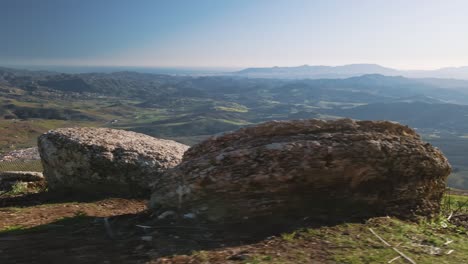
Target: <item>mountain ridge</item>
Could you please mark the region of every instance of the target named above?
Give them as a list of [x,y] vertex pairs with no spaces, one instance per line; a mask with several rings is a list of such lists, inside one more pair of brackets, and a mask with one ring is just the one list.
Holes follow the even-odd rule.
[[378,74],[394,76],[401,76],[411,78],[436,78],[457,79],[468,80],[468,66],[456,67],[448,67],[432,70],[400,70],[383,66],[376,64],[349,64],[345,65],[334,66],[316,65],[307,65],[288,67],[271,67],[249,68],[230,73],[236,76],[242,76],[256,78],[280,78],[295,79],[308,78],[312,79],[331,78],[347,78],[361,75],[372,74]]
[[[71,126],[101,126],[125,129],[160,137],[174,139],[187,144],[193,144],[208,136],[271,120],[352,118],[357,119],[387,119],[418,128],[422,134],[444,150],[456,169],[457,176],[449,178],[451,186],[468,188],[468,167],[466,163],[468,138],[468,80],[406,78],[400,75],[391,76],[374,73],[340,79],[306,79],[252,78],[230,75],[218,76],[180,76],[123,71],[110,73],[86,73],[76,74],[54,73],[37,73],[12,69],[0,69],[0,101],[4,104],[0,109],[0,123],[5,129],[0,141],[0,150],[19,146],[30,147],[38,134],[56,127]],[[340,69],[344,72],[357,68],[361,71],[379,66],[373,65],[353,65]],[[28,132],[17,138],[18,129]],[[306,71],[310,66],[305,65],[298,68]]]

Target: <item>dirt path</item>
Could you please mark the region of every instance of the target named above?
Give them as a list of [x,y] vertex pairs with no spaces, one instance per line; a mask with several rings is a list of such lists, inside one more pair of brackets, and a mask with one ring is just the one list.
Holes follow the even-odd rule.
[[76,202],[58,199],[53,199],[49,196],[40,194],[21,197],[3,197],[0,201],[5,207],[0,208],[0,230],[4,230],[0,235],[0,263],[107,263],[122,263],[137,262],[143,258],[137,255],[133,255],[130,246],[132,242],[127,240],[115,241],[109,239],[103,224],[103,218],[123,215],[136,214],[146,209],[146,201],[133,199],[110,198],[94,201]]
[[[261,238],[252,239],[245,233],[198,227],[192,224],[175,224],[167,223],[154,226],[154,219],[146,209],[146,200],[115,198],[97,199],[93,201],[77,201],[73,198],[58,198],[43,194],[0,198],[0,225],[0,257],[0,264],[16,263],[133,263],[244,263],[252,257],[259,258],[268,258],[281,256],[285,261],[289,258],[297,260],[297,254],[303,254],[304,263],[326,263],[326,244],[320,241],[304,241],[299,244],[289,245],[279,237]],[[142,228],[135,225],[147,225],[153,228]]]
[[18,227],[27,228],[49,224],[64,218],[69,218],[77,216],[102,217],[108,217],[127,214],[135,214],[145,210],[146,208],[145,200],[129,200],[117,198],[111,198],[93,202],[85,202],[81,203],[77,202],[38,205],[29,207],[12,207],[0,208],[0,230],[9,227]]
[[[332,263],[330,259],[334,245],[316,236],[310,236],[299,238],[290,238],[279,235],[271,237],[271,233],[283,233],[275,229],[268,235],[253,235],[262,223],[257,223],[250,227],[244,225],[233,228],[225,228],[218,226],[199,226],[192,220],[175,221],[170,219],[162,221],[146,210],[146,201],[141,199],[117,198],[98,198],[85,200],[80,197],[61,197],[46,193],[40,193],[20,196],[0,196],[0,264],[45,263],[49,264],[96,263],[150,263],[154,264],[169,263],[258,263],[284,263]],[[465,191],[455,191],[459,195],[466,195]]]

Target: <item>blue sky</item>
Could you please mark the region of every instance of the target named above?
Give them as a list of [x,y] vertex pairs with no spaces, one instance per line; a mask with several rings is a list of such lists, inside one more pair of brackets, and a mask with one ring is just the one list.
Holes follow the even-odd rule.
[[375,63],[403,69],[428,69],[449,66],[468,65],[468,1],[460,0],[439,1],[435,0],[330,0],[326,1],[302,0],[60,0],[0,0],[0,64],[9,65],[149,66],[170,67],[243,67],[258,66],[335,65],[354,63]]

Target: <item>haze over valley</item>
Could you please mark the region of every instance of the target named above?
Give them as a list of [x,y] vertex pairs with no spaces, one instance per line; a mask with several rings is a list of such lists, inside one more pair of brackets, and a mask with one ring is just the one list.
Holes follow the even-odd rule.
[[368,74],[378,74],[392,76],[401,76],[411,78],[433,78],[456,79],[468,80],[468,66],[464,67],[450,67],[431,70],[400,70],[381,66],[377,64],[348,64],[350,65],[334,66],[315,66],[305,65],[294,67],[279,67],[277,66],[269,68],[247,68],[232,74],[246,77],[267,78],[305,79],[304,78],[312,79],[331,78],[346,78]]
[[468,263],[468,26],[467,0],[352,0],[69,0],[0,0],[0,264],[60,263],[199,264],[393,263],[397,264]]
[[[451,187],[468,188],[468,154],[464,151],[468,146],[468,81],[452,79],[426,78],[410,78],[372,73],[378,66],[354,65],[326,69],[330,74],[339,75],[345,69],[352,77],[318,79],[314,78],[285,78],[281,73],[275,78],[275,67],[269,78],[244,77],[243,73],[253,71],[248,69],[239,72],[202,76],[154,74],[129,72],[66,74],[56,72],[34,71],[6,68],[0,68],[1,107],[2,121],[5,132],[0,143],[3,151],[35,145],[35,137],[46,130],[56,127],[78,125],[104,126],[131,130],[158,137],[170,138],[191,145],[212,135],[271,120],[320,118],[325,119],[350,118],[361,120],[392,120],[415,128],[428,141],[442,149],[454,167],[454,174],[448,179]],[[19,128],[22,132],[20,136],[13,136]]]

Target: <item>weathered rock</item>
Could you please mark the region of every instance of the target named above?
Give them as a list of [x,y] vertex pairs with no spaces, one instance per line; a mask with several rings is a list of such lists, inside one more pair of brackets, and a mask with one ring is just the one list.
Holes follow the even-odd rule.
[[0,191],[9,191],[16,184],[23,184],[26,188],[33,187],[45,187],[45,179],[42,174],[43,173],[38,172],[24,171],[4,171],[0,173]]
[[44,181],[44,179],[43,174],[39,172],[23,171],[2,171],[4,172],[0,172],[0,181],[24,181],[29,182],[40,181]]
[[438,211],[441,198],[445,189],[446,179],[451,170],[448,161],[439,150],[422,141],[415,131],[399,124],[390,122],[356,121],[344,119],[336,121],[308,120],[270,122],[240,130],[207,140],[193,147],[186,152],[181,164],[155,180],[150,207],[158,211],[176,210],[181,214],[194,213],[198,219],[229,223],[260,217],[273,221],[292,218],[297,219],[306,217],[328,221],[380,215],[396,215],[403,216],[428,215]]
[[91,193],[139,194],[149,191],[149,183],[155,180],[166,170],[173,167],[179,163],[188,146],[169,140],[159,139],[133,132],[104,128],[63,128],[47,132],[38,138],[38,144],[44,170],[44,174],[50,190],[76,190]]
[[40,159],[39,153],[37,147],[30,147],[32,148],[19,149],[11,151],[7,153],[3,154],[0,155],[0,162],[21,161],[41,160]]

